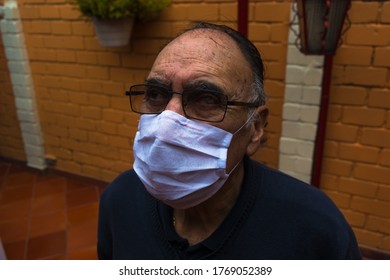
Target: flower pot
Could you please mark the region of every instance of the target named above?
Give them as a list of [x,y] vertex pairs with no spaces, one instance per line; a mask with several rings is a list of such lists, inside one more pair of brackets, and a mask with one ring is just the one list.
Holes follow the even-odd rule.
[[134,18],[112,19],[98,19],[94,18],[93,21],[95,27],[95,31],[99,40],[100,44],[105,47],[119,47],[128,45],[131,36],[134,20]]

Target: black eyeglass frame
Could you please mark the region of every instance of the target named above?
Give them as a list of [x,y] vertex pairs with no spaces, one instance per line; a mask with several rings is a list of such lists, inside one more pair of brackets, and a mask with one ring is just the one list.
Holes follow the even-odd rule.
[[[187,114],[185,109],[187,105],[184,98],[182,98],[182,106],[184,114],[187,118],[192,119],[209,122],[217,123],[223,121],[226,115],[228,105],[229,106],[237,106],[251,108],[257,108],[265,103],[260,101],[262,100],[258,100],[254,102],[230,101],[228,100],[228,96],[222,92],[210,90],[204,90],[207,92],[214,93],[222,95],[226,98],[226,102],[223,116],[222,116],[221,120],[216,121],[197,118]],[[136,84],[131,86],[130,86],[129,90],[125,92],[125,96],[129,96],[130,106],[132,111],[139,114],[159,114],[163,112],[165,108],[158,112],[152,113],[146,113],[135,110],[133,106],[131,96],[140,95],[144,95],[146,91],[132,91],[133,88],[143,86],[145,87],[150,86],[156,87],[164,90],[171,95],[172,99],[173,94],[177,94],[183,96],[184,93],[175,92],[167,89],[167,88],[158,85],[142,84]]]

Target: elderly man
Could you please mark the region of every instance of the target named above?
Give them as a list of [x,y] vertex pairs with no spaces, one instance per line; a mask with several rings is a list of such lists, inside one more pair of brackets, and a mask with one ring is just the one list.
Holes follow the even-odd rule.
[[359,250],[352,230],[334,204],[319,190],[249,159],[261,145],[268,112],[263,87],[263,65],[260,55],[254,45],[234,30],[224,26],[201,22],[196,24],[171,41],[159,54],[144,84],[132,86],[128,92],[132,110],[141,114],[138,130],[134,142],[134,169],[123,173],[111,183],[102,195],[99,213],[98,252],[100,259],[353,259],[360,258]]

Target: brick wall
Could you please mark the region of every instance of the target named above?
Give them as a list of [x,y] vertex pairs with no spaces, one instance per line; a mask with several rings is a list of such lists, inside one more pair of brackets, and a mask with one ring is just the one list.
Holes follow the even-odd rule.
[[390,109],[390,2],[372,1],[353,1],[349,14],[351,21],[351,26],[343,38],[343,44],[338,50],[334,60],[332,82],[324,158],[321,187],[336,203],[342,210],[353,227],[360,244],[389,251],[390,247]]
[[[237,3],[233,0],[219,0],[191,1],[177,0],[154,21],[135,25],[130,46],[120,48],[104,48],[99,45],[90,19],[81,17],[79,12],[66,1],[56,0],[20,0],[19,4],[37,98],[40,120],[44,137],[46,156],[57,159],[56,168],[62,170],[107,181],[112,180],[118,173],[131,167],[133,159],[131,146],[137,125],[138,116],[131,113],[124,92],[131,84],[142,82],[146,76],[158,52],[166,42],[186,26],[191,20],[205,20],[223,23],[236,27],[237,15]],[[256,158],[272,166],[277,166],[278,156],[278,139],[280,135],[280,127],[287,34],[287,28],[289,17],[289,3],[262,1],[250,4],[250,37],[262,51],[266,65],[266,89],[270,97],[271,114],[270,118],[269,141]]]
[[[144,80],[158,52],[165,43],[192,20],[205,20],[225,23],[237,28],[237,0],[177,0],[154,21],[135,25],[130,45],[122,48],[104,48],[99,45],[91,21],[83,17],[65,0],[18,0],[38,106],[38,111],[44,139],[46,156],[57,160],[56,169],[107,181],[111,180],[120,172],[131,167],[133,159],[132,144],[137,125],[138,116],[131,113],[124,92],[130,85]],[[350,13],[352,23],[334,60],[329,117],[328,121],[323,171],[321,186],[342,210],[353,227],[361,244],[380,249],[390,251],[389,207],[390,201],[390,131],[389,93],[390,77],[389,69],[390,1],[354,1]],[[268,142],[254,157],[272,167],[278,166],[285,85],[290,1],[254,0],[249,3],[249,37],[261,51],[266,67],[266,78],[265,87],[268,94],[271,114],[267,131]],[[8,149],[7,157],[24,159],[24,152],[12,97],[12,92],[3,56],[0,49],[0,86],[6,90],[0,92],[0,136],[1,151]],[[4,135],[13,137],[12,141],[5,141]]]
[[[23,161],[26,159],[24,151],[24,146],[20,127],[16,112],[15,100],[13,95],[13,91],[6,57],[2,38],[0,37],[0,157],[10,158]],[[2,5],[4,1],[0,1],[0,5]]]
[[258,48],[264,61],[265,67],[265,90],[269,98],[268,102],[270,111],[269,120],[266,136],[268,140],[265,146],[259,150],[253,158],[275,168],[278,167],[279,153],[279,140],[281,135],[282,115],[284,92],[285,87],[284,83],[286,67],[288,37],[290,14],[290,1],[250,1],[249,18],[249,26],[248,35],[249,39],[253,41]]

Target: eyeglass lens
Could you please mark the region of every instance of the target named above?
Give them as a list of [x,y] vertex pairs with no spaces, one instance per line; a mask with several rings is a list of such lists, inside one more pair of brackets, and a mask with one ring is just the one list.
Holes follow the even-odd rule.
[[[182,92],[184,93],[176,93],[182,95],[182,103],[184,112],[187,117],[200,120],[211,121],[215,121],[217,122],[223,120],[226,111],[227,101],[227,96],[221,93],[212,91],[192,89]],[[155,114],[164,111],[171,98],[173,93],[163,87],[148,85],[138,85],[131,88],[130,102],[133,111],[145,114]]]

